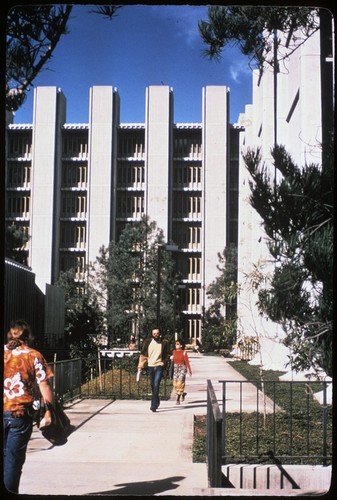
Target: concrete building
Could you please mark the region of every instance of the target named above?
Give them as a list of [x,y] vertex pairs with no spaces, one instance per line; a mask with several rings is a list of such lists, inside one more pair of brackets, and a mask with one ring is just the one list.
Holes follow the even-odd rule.
[[218,275],[218,253],[232,243],[238,246],[238,282],[240,289],[237,306],[239,339],[259,338],[261,348],[258,359],[263,365],[283,368],[288,355],[280,341],[284,335],[278,325],[260,316],[256,306],[257,296],[245,278],[262,264],[264,273],[273,271],[260,219],[249,203],[249,177],[240,154],[248,148],[261,147],[263,161],[272,168],[270,151],[275,142],[284,145],[297,164],[303,166],[311,162],[320,163],[322,148],[332,130],[334,110],[334,30],[332,17],[323,9],[320,29],[302,44],[300,32],[291,35],[299,47],[293,51],[287,40],[283,40],[284,50],[289,52],[281,63],[275,79],[270,66],[261,74],[253,72],[253,99],[234,125],[229,125],[229,89],[224,86],[206,86],[202,93],[202,123],[174,123],[173,90],[166,86],[151,86],[146,89],[145,110],[145,123],[120,123],[120,100],[117,90],[109,86],[90,88],[89,122],[85,124],[70,124],[66,122],[66,100],[61,90],[54,87],[39,87],[35,88],[33,124],[9,124],[7,128],[6,222],[20,225],[32,236],[27,246],[27,263],[35,271],[37,284],[54,283],[60,271],[75,268],[79,280],[84,279],[86,265],[95,260],[101,246],[118,239],[126,223],[139,220],[144,215],[157,222],[168,242],[173,241],[179,248],[177,263],[183,276],[180,301],[185,322],[184,331],[186,339],[192,342],[201,337],[204,310],[208,305],[206,291],[208,286]]
[[[303,33],[298,32],[293,36],[299,46],[294,52],[291,46],[287,46],[288,41],[283,36],[283,47],[288,47],[289,55],[282,60],[275,79],[273,69],[267,64],[261,77],[257,70],[253,72],[253,101],[245,107],[245,112],[240,115],[238,123],[242,128],[240,143],[240,152],[245,152],[249,148],[261,147],[262,161],[270,169],[271,179],[276,174],[271,161],[271,149],[276,143],[284,146],[297,165],[304,168],[311,163],[322,165],[322,147],[328,140],[328,135],[333,132],[334,101],[334,33],[333,20],[327,11],[322,13],[319,30],[302,44]],[[240,154],[239,181],[238,274],[238,281],[241,288],[237,305],[239,339],[259,339],[260,349],[253,362],[261,364],[267,369],[285,369],[290,353],[281,342],[285,335],[281,327],[259,314],[256,303],[258,299],[257,295],[246,278],[258,268],[267,276],[275,269],[266,244],[267,239],[262,227],[262,221],[249,202],[249,175]]]
[[37,87],[34,92],[33,124],[9,124],[7,128],[6,223],[20,225],[31,235],[27,248],[27,263],[35,272],[37,286],[57,281],[59,272],[74,268],[78,279],[84,280],[86,265],[95,261],[101,247],[118,238],[126,223],[139,220],[145,215],[154,220],[164,233],[167,242],[173,241],[179,248],[177,263],[183,276],[180,301],[182,308],[185,338],[192,343],[201,338],[204,309],[207,305],[206,287],[218,276],[218,253],[231,243],[237,244],[238,171],[240,127],[230,126],[228,121],[229,89],[224,86],[206,86],[202,93],[202,123],[174,123],[173,90],[167,86],[151,86],[146,89],[145,123],[120,123],[120,101],[118,91],[111,86],[95,86],[90,89],[89,120],[88,124],[70,124],[66,122],[66,99],[61,90],[54,87]]

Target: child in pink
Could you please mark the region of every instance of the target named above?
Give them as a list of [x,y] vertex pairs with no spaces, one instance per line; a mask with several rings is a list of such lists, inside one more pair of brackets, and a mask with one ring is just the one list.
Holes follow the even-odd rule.
[[185,350],[185,342],[179,338],[175,343],[175,348],[171,357],[171,359],[174,365],[173,376],[173,384],[177,397],[176,404],[179,405],[180,401],[184,401],[186,395],[185,388],[185,383],[187,371],[189,372],[190,376],[192,376],[192,372],[187,352]]

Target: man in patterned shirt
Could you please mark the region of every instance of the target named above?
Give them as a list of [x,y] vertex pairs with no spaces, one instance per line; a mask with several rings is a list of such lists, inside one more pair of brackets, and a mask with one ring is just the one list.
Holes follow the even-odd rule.
[[[8,491],[18,493],[21,475],[26,456],[27,446],[32,433],[33,425],[33,414],[34,388],[37,382],[42,398],[46,402],[53,403],[53,393],[48,381],[53,376],[53,372],[40,352],[28,346],[29,341],[32,337],[30,328],[26,321],[22,320],[12,321],[8,335],[8,342],[4,348],[4,402],[3,406],[4,460],[4,485]],[[47,411],[45,425],[51,422],[51,414]]]

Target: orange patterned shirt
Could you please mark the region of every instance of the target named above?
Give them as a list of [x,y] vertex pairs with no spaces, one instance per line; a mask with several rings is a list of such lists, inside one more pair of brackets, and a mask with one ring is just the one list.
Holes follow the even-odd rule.
[[3,411],[12,411],[22,409],[32,404],[34,397],[34,389],[41,381],[49,379],[53,376],[53,372],[40,352],[24,344],[12,350],[8,349],[6,345],[4,348],[4,402]]

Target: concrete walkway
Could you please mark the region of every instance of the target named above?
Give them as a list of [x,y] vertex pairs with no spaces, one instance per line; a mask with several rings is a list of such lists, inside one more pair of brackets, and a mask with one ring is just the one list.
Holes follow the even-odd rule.
[[188,394],[183,404],[176,406],[174,394],[169,401],[162,401],[157,413],[152,413],[149,408],[150,401],[128,400],[84,400],[71,405],[66,411],[76,429],[69,437],[68,443],[61,447],[52,447],[48,441],[44,439],[38,429],[34,430],[23,471],[20,488],[20,494],[40,495],[192,495],[194,489],[202,489],[208,486],[206,464],[192,463],[193,423],[195,415],[206,414],[206,379],[211,379],[214,384],[218,397],[222,399],[220,379],[243,379],[222,357],[206,356],[196,353],[189,353],[193,373],[192,377],[187,376],[186,389]]
[[[186,384],[187,396],[185,402],[179,406],[175,406],[175,398],[173,394],[170,400],[162,401],[157,413],[152,413],[149,408],[150,401],[128,400],[82,400],[71,405],[65,410],[75,428],[64,447],[52,447],[48,441],[44,439],[38,429],[34,430],[29,446],[20,486],[20,494],[41,495],[140,496],[194,496],[199,495],[204,496],[217,494],[208,490],[207,465],[192,462],[193,425],[194,415],[206,415],[206,380],[210,379],[214,386],[218,399],[222,400],[222,386],[218,380],[245,380],[224,358],[193,353],[189,353],[194,376],[187,378]],[[226,399],[229,409],[234,410],[239,408],[239,393],[237,384],[229,384],[233,386]],[[249,386],[244,395],[244,407],[250,409],[256,402],[256,389],[250,384],[243,384]],[[238,493],[232,490],[231,495]]]

